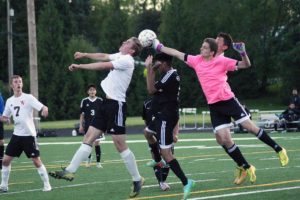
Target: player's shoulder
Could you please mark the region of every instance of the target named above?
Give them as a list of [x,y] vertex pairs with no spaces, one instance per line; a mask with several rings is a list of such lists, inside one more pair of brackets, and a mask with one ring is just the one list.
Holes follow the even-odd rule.
[[101,101],[102,103],[103,99],[102,98],[97,96],[96,99],[97,101]]

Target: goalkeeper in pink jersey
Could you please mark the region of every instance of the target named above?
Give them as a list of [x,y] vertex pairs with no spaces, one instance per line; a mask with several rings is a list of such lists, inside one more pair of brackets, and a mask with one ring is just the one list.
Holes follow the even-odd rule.
[[[231,118],[234,118],[236,124],[241,124],[243,128],[254,134],[260,140],[275,150],[279,157],[281,166],[286,166],[289,160],[285,149],[280,146],[262,129],[258,127],[252,122],[247,113],[232,91],[227,81],[227,72],[250,67],[251,64],[246,52],[244,43],[233,43],[230,35],[225,33],[220,33],[216,39],[212,38],[205,38],[200,49],[200,54],[195,56],[193,55],[189,55],[172,48],[166,47],[156,39],[153,41],[153,47],[156,51],[160,51],[175,57],[185,62],[190,67],[194,69],[206,98],[209,106],[211,120],[217,142],[223,147],[226,152],[238,165],[234,182],[236,184],[242,184],[248,177],[251,183],[256,182],[255,167],[247,162],[240,150],[231,137],[230,130],[231,122]],[[225,57],[224,52],[232,46],[241,56],[242,60],[240,61]]]

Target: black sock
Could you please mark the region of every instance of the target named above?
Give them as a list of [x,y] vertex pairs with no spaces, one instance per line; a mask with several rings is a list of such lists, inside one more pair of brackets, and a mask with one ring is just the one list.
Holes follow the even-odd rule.
[[238,166],[243,167],[245,169],[251,168],[250,167],[250,166],[242,154],[240,150],[236,144],[235,144],[231,147],[227,149],[228,153],[232,159],[236,162]]
[[100,145],[96,145],[95,148],[96,158],[96,162],[98,162],[99,164],[101,157],[101,149]]
[[169,169],[171,168],[168,167],[165,167],[161,168],[161,171],[162,181],[165,182],[167,178],[169,173]]
[[92,155],[91,153],[88,157],[90,159]]
[[174,173],[181,181],[184,186],[187,185],[188,181],[188,180],[181,168],[177,160],[175,159],[172,160],[168,163],[171,169]]
[[161,174],[162,171],[160,167],[158,166],[154,166],[156,167],[153,167],[154,172],[156,177],[158,181],[158,183],[162,182],[162,172]]
[[263,129],[260,129],[258,133],[257,134],[257,138],[259,139],[266,144],[275,150],[277,153],[283,149],[267,134]]
[[153,144],[149,144],[149,146],[153,155],[153,157],[155,161],[156,162],[160,162],[161,160],[161,156],[159,150],[158,143],[156,142]]
[[2,170],[2,161],[4,154],[4,146],[0,146],[0,167]]

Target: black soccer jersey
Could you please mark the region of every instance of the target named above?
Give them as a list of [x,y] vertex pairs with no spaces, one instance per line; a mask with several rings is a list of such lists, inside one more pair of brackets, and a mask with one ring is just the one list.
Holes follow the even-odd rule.
[[178,112],[179,104],[180,79],[180,78],[176,70],[172,69],[162,76],[160,80],[155,83],[155,87],[157,90],[153,97],[152,108],[155,112],[160,112],[164,113],[164,112],[168,113],[173,112]]
[[84,127],[85,131],[86,131],[92,120],[95,115],[96,112],[98,107],[101,106],[101,105],[103,101],[100,97],[96,97],[96,98],[92,100],[88,97],[82,99],[80,107],[80,111],[84,116]]

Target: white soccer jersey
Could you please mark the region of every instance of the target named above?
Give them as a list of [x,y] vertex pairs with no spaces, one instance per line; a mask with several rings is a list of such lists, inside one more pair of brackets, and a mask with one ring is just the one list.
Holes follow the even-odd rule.
[[33,109],[40,111],[44,105],[38,101],[35,97],[30,94],[22,93],[21,96],[17,97],[13,96],[8,99],[7,99],[3,115],[10,118],[12,115],[14,122],[14,130],[13,134],[19,136],[35,136],[37,135],[33,119]]
[[106,95],[115,100],[123,102],[126,102],[126,92],[129,86],[132,76],[134,69],[134,60],[132,56],[127,54],[128,55],[123,55],[120,53],[115,53],[117,54],[113,54],[109,55],[109,58],[112,62],[114,69],[110,71],[106,78],[101,82],[101,86]]

